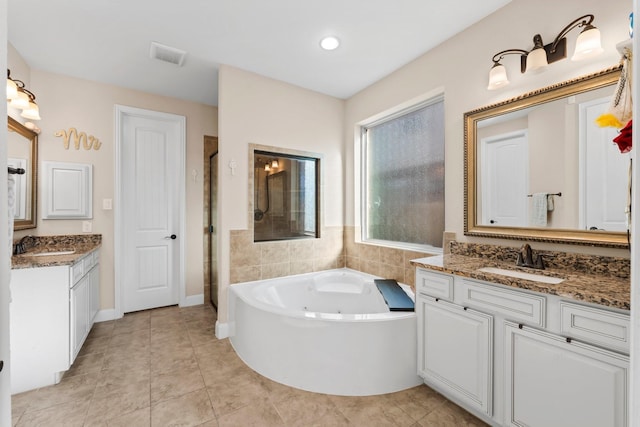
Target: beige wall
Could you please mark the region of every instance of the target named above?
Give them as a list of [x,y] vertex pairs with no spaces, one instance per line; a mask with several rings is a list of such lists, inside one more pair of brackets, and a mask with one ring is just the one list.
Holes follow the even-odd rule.
[[[101,269],[101,309],[114,309],[114,211],[102,209],[103,199],[114,199],[114,105],[118,104],[186,116],[187,133],[186,154],[186,259],[186,296],[203,294],[204,281],[202,252],[204,234],[203,217],[203,135],[217,135],[217,108],[210,106],[134,91],[128,89],[35,70],[31,70],[29,89],[36,94],[42,120],[36,124],[43,130],[39,136],[39,160],[53,160],[93,164],[93,209],[92,232],[102,234]],[[48,235],[61,234],[82,234],[82,220],[43,220],[38,218],[38,229],[16,233],[16,237],[28,234]],[[71,127],[98,138],[103,146],[97,151],[71,148],[67,151],[63,146],[63,139],[53,135],[57,132]],[[192,177],[193,169],[197,170],[196,183]]]
[[[445,101],[445,194],[446,218],[445,229],[456,233],[458,240],[499,244],[519,245],[519,242],[470,238],[463,235],[464,184],[463,161],[463,114],[468,111],[555,83],[597,71],[617,64],[620,60],[615,44],[628,38],[628,15],[632,8],[631,0],[607,2],[592,0],[576,0],[561,2],[546,0],[535,1],[513,0],[510,4],[347,100],[345,116],[345,162],[347,172],[345,176],[345,225],[360,225],[357,214],[358,196],[356,189],[358,173],[357,158],[354,154],[354,137],[356,125],[370,117],[440,87],[444,87]],[[545,43],[550,43],[562,28],[576,18],[587,13],[595,14],[594,25],[600,29],[605,52],[593,60],[574,62],[568,59],[550,65],[546,72],[535,75],[523,75],[519,73],[519,56],[510,55],[502,62],[507,68],[511,84],[502,90],[490,91],[486,90],[492,55],[507,48],[529,49],[533,46],[532,39],[535,34],[540,33]],[[628,251],[569,245],[535,244],[536,247],[607,255],[628,256]],[[571,56],[579,30],[573,30],[568,37],[568,56]]]
[[[337,265],[342,252],[343,198],[343,142],[342,135],[344,111],[344,101],[241,70],[230,66],[222,66],[219,75],[219,117],[220,125],[219,142],[220,180],[219,203],[222,208],[219,221],[220,260],[220,291],[218,320],[225,322],[227,318],[227,291],[231,281],[230,273],[233,266],[233,280],[281,275],[282,269],[274,272],[274,268],[286,268],[272,264],[288,264],[290,270],[289,245],[272,243],[254,244],[250,231],[251,200],[248,189],[253,172],[250,168],[249,144],[316,153],[322,155],[321,192],[321,226],[330,242],[335,242],[336,232],[340,237],[337,244],[325,243],[325,238],[308,248],[309,258],[316,260],[316,267],[322,258],[335,257],[333,265]],[[314,271],[314,261],[307,264],[307,271]],[[248,257],[240,256],[243,247]],[[234,256],[233,265],[230,254],[234,247]],[[234,171],[229,167],[230,161],[235,164]],[[270,258],[262,260],[263,252]],[[234,230],[247,230],[240,233]]]

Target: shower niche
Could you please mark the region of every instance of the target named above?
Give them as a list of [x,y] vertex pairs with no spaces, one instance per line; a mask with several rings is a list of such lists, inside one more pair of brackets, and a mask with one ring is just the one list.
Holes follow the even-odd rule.
[[319,180],[319,165],[320,159],[316,157],[258,150],[253,151],[253,211],[254,241],[259,242],[320,237],[318,232]]

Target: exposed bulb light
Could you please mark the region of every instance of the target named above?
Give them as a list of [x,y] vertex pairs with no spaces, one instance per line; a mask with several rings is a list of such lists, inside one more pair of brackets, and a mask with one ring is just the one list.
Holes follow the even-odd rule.
[[337,37],[333,36],[328,36],[323,38],[320,42],[320,46],[325,50],[329,51],[334,50],[339,47],[340,43],[339,39]]

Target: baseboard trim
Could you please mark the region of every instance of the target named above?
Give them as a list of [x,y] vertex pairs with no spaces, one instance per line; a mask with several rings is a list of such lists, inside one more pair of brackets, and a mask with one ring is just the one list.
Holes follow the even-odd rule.
[[199,294],[195,295],[187,296],[180,302],[180,307],[186,307],[200,305],[204,304],[204,294]]
[[215,326],[215,334],[216,338],[221,339],[229,338],[230,336],[230,324],[228,323],[222,323],[218,321],[216,321]]
[[117,319],[116,310],[112,308],[113,309],[106,309],[98,311],[94,321],[97,322],[101,322],[113,320]]

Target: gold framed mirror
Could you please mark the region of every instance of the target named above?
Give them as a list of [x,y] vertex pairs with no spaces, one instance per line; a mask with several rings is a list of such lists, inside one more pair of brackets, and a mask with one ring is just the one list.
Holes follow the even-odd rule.
[[15,180],[15,198],[14,230],[20,230],[36,228],[37,224],[37,169],[38,135],[11,117],[8,117],[8,165],[11,167],[24,169],[26,173],[19,175],[13,175]]
[[465,180],[464,189],[464,235],[610,247],[628,247],[626,215],[630,158],[619,152],[612,139],[617,133],[616,129],[598,127],[593,120],[607,109],[620,75],[621,65],[603,71],[550,86],[501,102],[464,113]]

